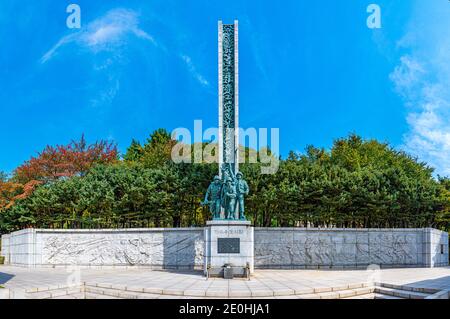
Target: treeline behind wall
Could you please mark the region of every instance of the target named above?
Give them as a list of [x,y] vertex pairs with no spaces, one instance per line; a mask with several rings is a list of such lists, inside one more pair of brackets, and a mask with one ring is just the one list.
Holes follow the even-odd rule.
[[[165,129],[158,129],[142,144],[134,140],[121,159],[114,145],[101,141],[88,146],[83,138],[66,146],[49,147],[16,169],[11,179],[0,173],[0,231],[4,233],[28,227],[43,228],[118,228],[141,227],[179,227],[202,226],[210,218],[208,208],[200,205],[209,184],[217,173],[217,164],[176,164],[171,161],[171,151],[175,143]],[[246,200],[246,214],[255,226],[344,227],[435,227],[448,231],[450,224],[450,183],[448,178],[433,178],[433,169],[407,154],[375,140],[365,140],[353,134],[346,138],[335,140],[330,151],[309,146],[302,155],[291,152],[286,159],[281,159],[278,173],[268,175],[261,174],[261,163],[251,164],[241,164],[240,168],[250,187],[250,194]],[[247,154],[253,150],[245,149]]]

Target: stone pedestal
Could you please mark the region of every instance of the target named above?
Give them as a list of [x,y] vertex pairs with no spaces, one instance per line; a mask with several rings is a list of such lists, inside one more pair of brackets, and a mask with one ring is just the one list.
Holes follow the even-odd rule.
[[204,231],[205,240],[204,269],[205,276],[208,270],[210,276],[223,276],[223,268],[225,264],[231,264],[235,276],[244,276],[246,273],[246,267],[249,266],[250,274],[254,272],[254,230],[250,221],[216,220],[208,221]]

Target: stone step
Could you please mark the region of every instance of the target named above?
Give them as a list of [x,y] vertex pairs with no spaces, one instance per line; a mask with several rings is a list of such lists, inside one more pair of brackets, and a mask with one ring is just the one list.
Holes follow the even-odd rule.
[[86,285],[85,288],[85,292],[91,294],[98,295],[96,296],[112,297],[116,299],[156,299],[162,297],[162,295],[142,292],[128,291],[120,289],[113,288],[97,287]]
[[374,287],[361,287],[363,288],[348,289],[344,289],[331,292],[322,293],[314,294],[320,297],[320,299],[360,299],[360,296],[363,296],[374,293]]
[[29,292],[25,294],[25,298],[32,299],[54,299],[70,295],[74,295],[79,294],[84,292],[84,288],[78,287],[74,287],[76,288],[64,288],[52,289],[41,291],[33,292]]
[[[345,299],[370,294],[374,292],[374,287],[361,287],[363,288],[348,289],[344,289],[335,291],[318,293],[313,294],[311,295],[315,295],[321,299]],[[300,298],[303,295],[299,295]]]
[[428,288],[422,287],[414,287],[406,285],[399,285],[386,283],[382,283],[377,286],[379,286],[387,288],[391,288],[400,290],[418,292],[430,294],[433,294],[439,292],[439,289]]
[[365,299],[405,299],[403,298],[394,296],[386,295],[375,293],[369,293],[371,294],[360,295],[344,298],[342,299],[360,299],[358,300]]
[[354,293],[354,296],[361,296],[374,293],[375,287],[365,287],[361,288],[351,289],[340,291],[340,298],[345,298],[346,295],[350,292]]
[[85,298],[85,294],[84,292],[80,292],[80,293],[71,294],[63,295],[51,298],[52,299],[87,299]]
[[374,299],[404,299],[404,298],[388,295],[381,294],[377,293],[376,293],[375,292],[373,300]]
[[375,293],[397,297],[399,297],[405,299],[423,299],[431,294],[427,293],[419,292],[392,288],[384,287],[376,287],[375,289]]
[[[92,285],[86,284],[85,289],[86,293],[109,296],[117,298],[130,299],[134,299],[149,298],[149,299],[178,297],[179,298],[185,297],[194,298],[198,298],[198,296],[189,296],[165,294],[158,294],[146,292],[140,292],[145,289],[134,289],[137,291],[130,291],[125,288],[127,287],[117,287]],[[353,296],[368,294],[374,291],[374,287],[361,287],[363,288],[347,289],[309,294],[297,294],[298,297],[325,299],[338,299]],[[277,297],[283,297],[281,294]]]
[[362,296],[366,296],[374,293],[374,287],[363,287],[361,288],[342,288],[341,290],[337,290],[315,293],[310,293],[298,294],[291,296],[278,296],[277,298],[289,297],[303,299],[361,299]]
[[[142,288],[135,287],[132,289],[124,286],[90,283],[86,283],[85,288],[86,293],[109,296],[117,298],[130,299],[139,299],[144,298],[155,299],[160,298],[162,299],[175,297],[182,298],[199,298],[199,295],[191,295],[188,290],[183,294],[182,290],[179,291],[182,293],[173,294],[169,292],[169,290]],[[279,293],[275,296],[271,293],[267,292],[267,295],[261,296],[259,293],[257,297],[280,297],[287,296],[303,298],[332,299],[338,299],[368,294],[374,292],[374,287],[364,283],[349,285],[338,288],[332,288],[308,289],[312,292],[299,293],[295,294],[289,293],[284,294]],[[203,298],[228,298],[228,292],[226,297],[221,294],[217,294],[217,296],[212,296],[200,297]],[[251,297],[251,293],[249,290],[248,297]],[[245,296],[237,296],[241,298]]]
[[[296,297],[304,299],[395,299],[423,299],[431,295],[431,291],[425,292],[423,288],[416,288],[408,286],[404,286],[385,284],[380,284],[377,286],[370,286],[365,284],[351,285],[338,288],[322,289],[317,289],[318,292],[292,295],[292,297]],[[27,293],[27,298],[38,299],[82,299],[86,298],[93,299],[136,299],[181,298],[185,297],[192,298],[189,296],[177,296],[168,294],[156,293],[151,289],[147,292],[144,291],[148,290],[143,288],[129,290],[124,286],[112,286],[92,284],[87,284],[82,287],[50,289],[42,291],[40,290],[35,292]],[[399,288],[408,287],[405,289],[399,289]]]
[[120,299],[122,298],[100,294],[85,292],[85,299]]
[[375,299],[375,295],[374,293],[370,293],[368,294],[356,295],[354,296],[342,298],[340,299],[359,299],[357,300],[366,299]]

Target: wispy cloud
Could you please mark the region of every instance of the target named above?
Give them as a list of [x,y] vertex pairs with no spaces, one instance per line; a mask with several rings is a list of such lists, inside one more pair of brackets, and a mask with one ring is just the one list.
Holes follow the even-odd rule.
[[423,85],[422,81],[422,77],[425,75],[425,71],[422,65],[416,60],[412,57],[408,55],[405,55],[400,58],[400,64],[395,67],[394,71],[390,75],[390,79],[394,82],[396,91],[402,96],[408,100],[412,100],[412,95],[415,95],[417,92],[417,88]]
[[[411,25],[411,29],[398,43],[399,47],[407,49],[409,53],[402,56],[399,63],[390,75],[397,91],[403,98],[408,109],[407,122],[410,130],[405,134],[403,148],[435,168],[438,175],[450,176],[450,68],[448,60],[450,56],[450,20],[449,15],[445,16],[433,11],[441,9],[445,11],[448,7],[440,8],[433,7],[432,13],[429,7],[425,7],[425,11],[413,16],[414,21]],[[423,23],[426,28],[417,28],[417,23]],[[428,21],[431,16],[433,21]]]
[[113,49],[125,43],[127,36],[131,35],[147,41],[157,46],[157,44],[153,37],[139,27],[139,23],[138,14],[131,10],[119,8],[109,11],[103,16],[93,21],[79,31],[62,37],[56,44],[41,57],[40,62],[44,64],[54,57],[60,48],[70,43],[75,43],[81,46],[89,48],[95,52]]
[[264,33],[258,31],[253,24],[248,16],[249,15],[243,15],[240,20],[240,25],[247,30],[246,32],[249,36],[249,41],[251,45],[250,48],[256,66],[262,76],[264,80],[268,81],[269,78],[266,66],[262,57],[260,53],[264,51],[260,49],[265,42],[264,39]]
[[[139,27],[139,16],[135,11],[122,8],[116,8],[108,12],[104,15],[91,22],[85,27],[74,33],[64,36],[43,55],[40,60],[41,64],[45,64],[57,55],[59,50],[66,45],[71,44],[75,44],[81,47],[86,48],[95,53],[102,51],[118,51],[117,49],[126,44],[130,36],[132,36],[147,41],[167,53],[167,48],[162,44],[156,41],[154,37]],[[185,54],[179,54],[175,53],[185,64],[189,73],[204,87],[209,87],[209,82],[203,75],[199,73],[190,56]],[[106,69],[113,63],[109,57],[103,64],[93,67],[98,71]],[[115,58],[120,58],[120,52],[115,52]],[[115,95],[109,93],[104,96],[111,96]],[[109,100],[109,98],[102,99],[99,100]],[[114,83],[114,88],[118,87]]]
[[120,82],[117,78],[110,76],[107,80],[106,84],[104,88],[100,89],[96,92],[96,96],[91,99],[90,101],[90,105],[95,108],[102,107],[100,106],[111,104],[114,99],[119,91],[120,87]]
[[189,71],[192,75],[198,82],[204,86],[209,86],[209,82],[206,80],[204,76],[197,72],[196,68],[193,63],[191,57],[186,55],[180,55],[181,59],[183,60],[187,67]]
[[40,58],[41,63],[45,63],[49,60],[55,55],[57,50],[64,45],[69,43],[75,40],[77,34],[70,34],[72,35],[68,35],[62,38],[48,51]]

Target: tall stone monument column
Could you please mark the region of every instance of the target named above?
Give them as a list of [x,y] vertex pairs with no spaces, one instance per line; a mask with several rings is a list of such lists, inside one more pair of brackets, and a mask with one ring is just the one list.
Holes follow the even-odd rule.
[[[238,276],[249,275],[254,271],[254,232],[250,221],[246,220],[244,213],[244,206],[243,196],[248,193],[248,186],[239,171],[239,93],[238,80],[239,76],[238,61],[238,20],[231,24],[224,24],[219,20],[218,27],[218,59],[219,131],[218,135],[219,151],[219,173],[215,180],[208,190],[205,200],[205,203],[209,197],[213,200],[209,202],[212,208],[213,220],[208,221],[204,231],[205,245],[205,255],[204,273],[213,276],[222,276],[226,267],[231,267],[234,274]],[[220,197],[218,193],[220,188]]]
[[223,24],[220,20],[218,23],[218,61],[219,119],[219,130],[218,134],[219,146],[219,175],[222,179],[222,168],[224,163],[230,165],[234,175],[239,169],[239,110],[239,72],[238,63],[239,59],[238,52],[238,20],[232,25]]

